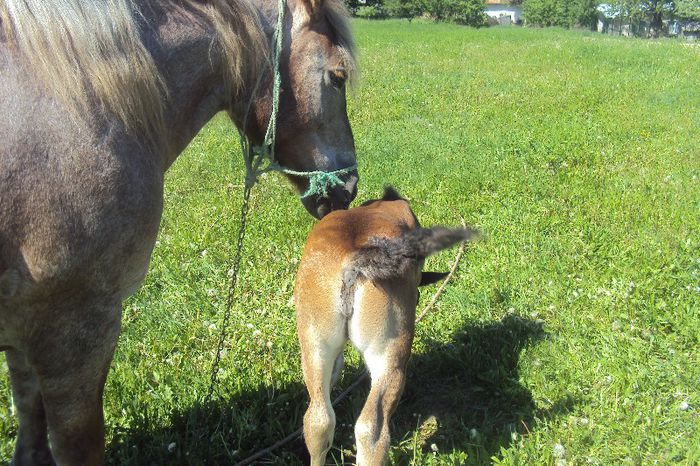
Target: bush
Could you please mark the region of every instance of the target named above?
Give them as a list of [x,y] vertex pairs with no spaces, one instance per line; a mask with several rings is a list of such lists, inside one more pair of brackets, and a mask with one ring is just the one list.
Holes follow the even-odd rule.
[[593,27],[597,19],[596,1],[592,0],[524,0],[523,5],[523,12],[527,23],[531,25],[548,27],[555,26],[570,28],[576,26]]
[[487,25],[487,19],[484,13],[484,5],[483,0],[426,0],[426,12],[430,14],[436,21],[450,20],[460,24],[478,27]]
[[678,0],[675,2],[676,8],[675,15],[679,18],[685,20],[696,21],[700,21],[700,0]]
[[481,27],[487,25],[487,17],[484,12],[484,5],[482,0],[451,0],[451,10],[450,19],[459,24],[467,25],[475,27]]
[[356,16],[368,19],[382,19],[389,16],[399,18],[412,18],[427,13],[436,21],[452,21],[464,25],[479,27],[488,25],[487,18],[484,12],[484,0],[383,0],[366,0],[366,4],[361,4],[356,0],[345,0],[352,13]]
[[378,4],[377,5],[367,6],[361,6],[357,8],[355,15],[358,17],[366,19],[383,19],[387,17],[387,14],[382,5]]
[[409,20],[416,16],[420,16],[425,10],[422,0],[385,0],[384,7],[387,14],[392,17],[399,18],[408,18]]

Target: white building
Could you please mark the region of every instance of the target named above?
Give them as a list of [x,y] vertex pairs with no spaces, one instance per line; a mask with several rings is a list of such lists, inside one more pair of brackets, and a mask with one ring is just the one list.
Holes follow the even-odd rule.
[[484,13],[491,18],[495,19],[501,24],[519,23],[522,19],[522,7],[519,5],[511,5],[508,0],[486,0]]

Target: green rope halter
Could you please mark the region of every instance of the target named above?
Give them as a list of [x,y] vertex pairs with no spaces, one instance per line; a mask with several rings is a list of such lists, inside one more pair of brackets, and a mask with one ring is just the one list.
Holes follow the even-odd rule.
[[317,171],[301,172],[285,168],[273,163],[267,166],[272,168],[272,170],[278,171],[291,176],[305,177],[309,178],[309,185],[306,191],[300,197],[303,199],[313,195],[317,195],[321,197],[328,197],[329,193],[334,187],[344,185],[344,183],[340,177],[353,171],[357,168],[356,164],[348,167],[329,172],[321,171]]
[[[345,184],[340,177],[357,169],[357,164],[330,172],[322,171],[297,171],[282,166],[275,159],[274,148],[275,144],[277,120],[279,109],[281,82],[280,62],[283,45],[283,30],[285,6],[285,0],[278,0],[278,19],[273,36],[273,73],[272,109],[262,146],[252,146],[249,139],[240,128],[239,133],[243,155],[246,166],[246,186],[253,186],[261,175],[268,172],[275,171],[292,176],[309,178],[309,188],[299,197],[306,198],[315,195],[326,198],[334,187]],[[265,160],[269,163],[264,165]],[[260,84],[260,79],[256,86]]]

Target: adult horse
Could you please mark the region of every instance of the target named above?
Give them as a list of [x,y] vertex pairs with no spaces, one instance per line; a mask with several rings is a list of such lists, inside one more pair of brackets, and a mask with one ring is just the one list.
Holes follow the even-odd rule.
[[[19,424],[13,463],[17,465],[36,464],[84,465],[101,464],[104,454],[102,391],[119,332],[122,300],[137,288],[146,272],[162,212],[164,173],[199,130],[218,111],[225,110],[253,143],[260,143],[271,112],[270,40],[278,16],[276,0],[147,0],[0,0],[0,299],[0,349],[5,349]],[[355,165],[354,143],[346,113],[344,85],[353,70],[352,40],[340,0],[287,0],[281,61],[282,84],[275,150],[278,163],[296,171],[334,171]],[[304,207],[319,218],[334,208],[345,208],[355,195],[357,172],[343,174],[343,183],[324,195],[304,197]],[[299,191],[307,189],[308,179],[291,177]]]

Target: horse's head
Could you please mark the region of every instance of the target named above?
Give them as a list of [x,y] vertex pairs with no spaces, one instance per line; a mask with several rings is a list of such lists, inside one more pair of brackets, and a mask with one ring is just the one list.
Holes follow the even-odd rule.
[[[345,9],[340,0],[286,0],[282,55],[280,63],[281,89],[275,143],[275,158],[283,167],[300,172],[324,171],[331,172],[354,166],[356,162],[353,137],[346,111],[346,84],[355,72],[352,37],[349,31]],[[302,197],[303,206],[314,216],[320,218],[333,210],[347,208],[356,195],[358,178],[357,169],[340,174],[341,184],[333,186],[326,195],[314,194]],[[272,84],[271,73],[266,73],[249,113],[246,132],[253,142],[261,141],[271,115],[272,103]],[[272,37],[272,31],[277,21],[277,0],[255,0],[258,5],[268,37]],[[309,177],[287,175],[301,194],[309,188]]]

